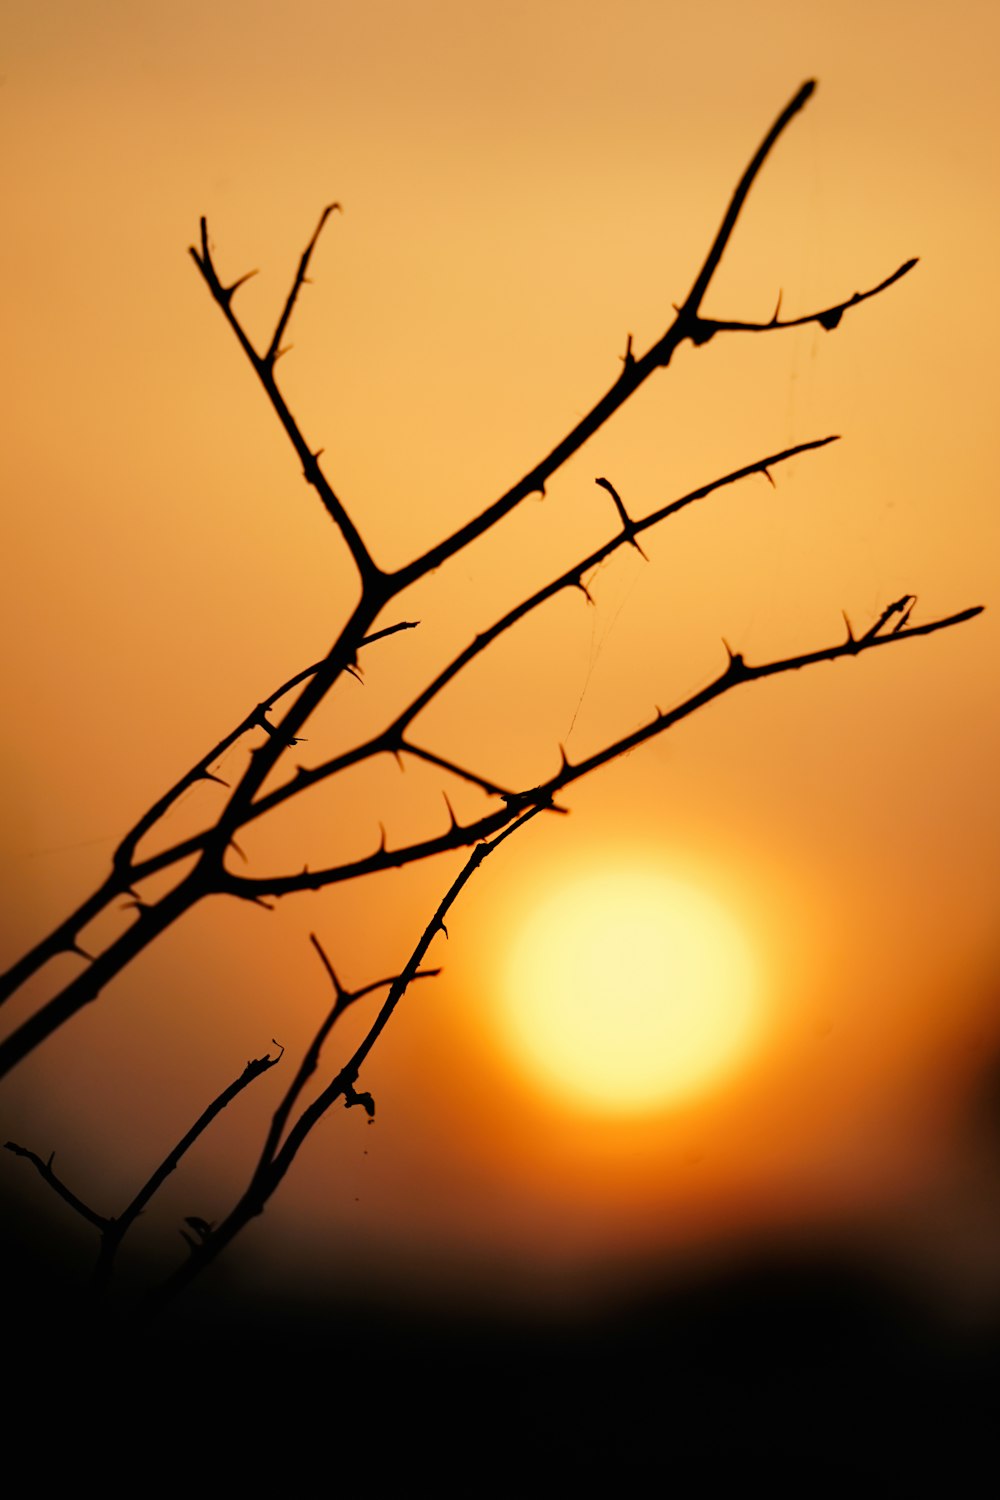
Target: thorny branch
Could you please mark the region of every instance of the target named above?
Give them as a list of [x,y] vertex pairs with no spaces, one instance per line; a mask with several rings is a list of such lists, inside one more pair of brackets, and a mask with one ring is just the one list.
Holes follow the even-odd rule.
[[323,1044],[346,1005],[390,981],[380,981],[352,994],[343,990],[326,955],[314,934],[311,938],[335,990],[335,1001],[307,1052],[275,1115],[260,1159],[247,1188],[226,1219],[192,1246],[192,1256],[147,1297],[145,1315],[155,1316],[226,1248],[250,1221],[261,1214],[314,1128],[340,1098],[347,1108],[362,1106],[370,1121],[376,1112],[372,1094],[357,1090],[358,1073],[412,982],[439,974],[440,970],[420,970],[420,965],[437,931],[445,931],[445,918],[474,873],[497,847],[531,820],[541,809],[533,806],[492,839],[476,845],[439,904],[399,975],[391,982],[386,999],[350,1059],[300,1116],[281,1143],[291,1111],[305,1084],[318,1065]]
[[[596,479],[612,501],[618,526],[609,540],[512,606],[437,672],[381,732],[312,767],[298,767],[288,779],[265,793],[265,784],[291,748],[304,741],[303,729],[343,674],[357,675],[360,649],[415,625],[410,619],[376,629],[377,621],[400,594],[487,533],[531,494],[544,494],[547,481],[598,432],[656,370],[667,368],[682,342],[701,346],[720,333],[767,333],[811,323],[832,332],[850,311],[892,287],[917,264],[910,258],[875,286],[820,309],[782,319],[780,301],[768,323],[707,317],[701,308],[753,184],[782,133],[815,91],[808,81],[780,113],[740,178],[701,268],[665,332],[638,356],[630,334],[617,378],[574,427],[495,501],[393,573],[381,568],[298,423],[277,384],[276,367],[322,231],[339,204],[326,206],[301,257],[271,336],[261,352],[234,310],[234,294],[249,276],[223,282],[204,217],[191,256],[261,385],[311,485],[340,534],[358,574],[358,592],[328,655],[295,673],[257,705],[147,809],[120,841],[102,884],[0,979],[0,1000],[6,999],[59,953],[76,954],[85,966],[0,1044],[0,1074],[6,1072],[97,996],[128,964],[194,906],[211,895],[224,894],[267,905],[267,898],[330,885],[471,846],[472,851],[400,975],[353,992],[344,990],[317,939],[312,939],[334,989],[334,1002],[272,1118],[259,1162],[239,1204],[218,1229],[192,1216],[192,1256],[163,1294],[171,1295],[262,1209],[316,1121],[335,1099],[373,1109],[371,1097],[357,1090],[358,1071],[412,979],[446,912],[486,855],[541,811],[557,809],[556,794],[740,685],[949,628],[981,613],[976,606],[918,626],[910,623],[915,597],[909,594],[887,606],[869,629],[838,644],[754,665],[730,650],[725,670],[699,692],[572,765],[561,749],[559,770],[530,788],[512,789],[409,736],[422,711],[494,642],[564,589],[587,591],[587,574],[625,544],[643,553],[638,539],[645,531],[723,487],[761,473],[773,484],[772,470],[790,458],[833,442],[832,437],[806,442],[757,460],[636,520],[609,478]],[[384,828],[378,849],[368,857],[292,875],[259,876],[231,871],[228,859],[241,828],[337,773],[383,754],[418,759],[479,788],[500,805],[483,816],[461,825],[448,805],[449,827],[439,836],[390,849]],[[245,1074],[214,1101],[117,1220],[104,1218],[75,1196],[37,1155],[10,1142],[10,1149],[29,1159],[54,1190],[101,1231],[109,1262],[122,1235],[203,1128],[250,1079]],[[330,1031],[350,1003],[387,984],[389,992],[363,1043],[327,1087],[290,1123]],[[227,794],[218,816],[200,832],[149,852],[139,853],[184,793],[204,781]],[[93,956],[81,940],[94,919],[126,896],[136,914],[129,925]],[[256,730],[262,734],[232,787],[213,769],[229,748]],[[156,897],[142,894],[151,876],[180,866],[174,887]],[[278,1061],[269,1057],[247,1065],[255,1077]]]
[[248,1061],[242,1073],[217,1095],[149,1177],[121,1214],[116,1217],[101,1215],[70,1190],[52,1171],[53,1152],[46,1163],[34,1152],[12,1141],[5,1142],[5,1149],[30,1161],[50,1187],[82,1217],[100,1231],[101,1245],[94,1273],[95,1286],[104,1285],[111,1273],[115,1256],[125,1235],[189,1149],[226,1107],[246,1088],[280,1061],[284,1050],[279,1046],[278,1054]]

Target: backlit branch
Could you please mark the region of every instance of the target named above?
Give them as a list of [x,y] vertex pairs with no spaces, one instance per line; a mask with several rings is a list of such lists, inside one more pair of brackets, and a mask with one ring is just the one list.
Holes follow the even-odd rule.
[[11,1141],[5,1142],[5,1149],[32,1162],[43,1179],[75,1212],[100,1231],[101,1247],[94,1274],[95,1284],[100,1286],[110,1276],[117,1251],[125,1235],[190,1148],[225,1108],[247,1087],[280,1061],[284,1049],[279,1047],[278,1054],[249,1061],[241,1074],[216,1097],[163,1160],[117,1218],[99,1214],[69,1189],[52,1170],[53,1153],[45,1163],[36,1153]]
[[416,862],[488,838],[501,831],[517,809],[529,806],[542,810],[551,807],[556,793],[663,732],[738,685],[858,654],[870,649],[937,632],[965,622],[982,613],[982,605],[925,624],[901,629],[887,635],[867,635],[815,651],[756,665],[748,664],[740,654],[731,654],[727,668],[716,680],[667,713],[660,712],[640,729],[618,739],[574,766],[563,757],[563,766],[555,776],[506,800],[505,808],[464,825],[455,824],[444,834],[395,849],[380,848],[373,855],[333,867],[285,876],[253,878],[227,873],[225,890],[246,900],[264,896],[284,896],[296,891],[313,890]]
[[341,205],[335,202],[324,208],[314,232],[301,257],[298,269],[283,310],[280,316],[264,359],[266,363],[273,366],[281,352],[281,340],[289,321],[301,288],[306,281],[309,262],[324,226],[331,213],[335,211],[342,211]]
[[315,489],[322,504],[342,534],[364,585],[374,584],[380,573],[351,518],[321,468],[319,458],[322,450],[312,451],[276,384],[274,370],[277,353],[277,344],[290,316],[303,281],[310,257],[324,223],[335,205],[331,205],[324,213],[303,255],[298,272],[275,331],[274,339],[264,355],[259,354],[233,310],[232,304],[234,291],[249,277],[244,277],[227,287],[222,284],[213,261],[205,217],[200,219],[200,250],[192,246],[189,251],[216,302],[222,310],[240,345],[255,371],[279,420],[299,458],[307,482]]
[[[372,1095],[357,1088],[359,1072],[412,982],[438,974],[440,970],[424,971],[419,968],[435,935],[445,930],[445,919],[464,888],[483,862],[503,841],[528,823],[540,809],[531,807],[492,840],[477,844],[426,925],[403,970],[391,983],[387,997],[349,1061],[301,1115],[278,1148],[293,1105],[308,1078],[315,1072],[324,1041],[342,1008],[343,990],[316,936],[311,939],[335,988],[335,1003],[303,1059],[303,1063],[273,1119],[262,1156],[248,1186],[226,1219],[191,1246],[193,1254],[159,1287],[150,1294],[142,1310],[146,1317],[155,1316],[219,1255],[252,1220],[260,1215],[293,1163],[304,1142],[333,1105],[342,1098],[347,1108],[362,1106],[371,1121],[376,1109]],[[381,981],[358,992],[355,998],[387,983]]]
[[695,345],[703,345],[718,332],[765,332],[803,326],[814,323],[829,331],[836,329],[846,311],[878,295],[911,271],[919,262],[912,257],[876,286],[864,292],[856,292],[846,300],[792,319],[780,320],[777,310],[767,323],[759,323],[709,318],[699,315],[692,320],[690,336]]
[[[310,941],[318,954],[336,995],[333,1004],[304,1055],[301,1063],[275,1113],[260,1158],[257,1172],[265,1172],[275,1159],[290,1116],[306,1084],[318,1068],[322,1049],[331,1031],[345,1011],[353,1004],[372,993],[385,988],[391,991],[399,984],[399,976],[394,976],[374,981],[354,991],[344,990],[318,938],[311,933]],[[441,970],[436,969],[410,974],[410,980],[437,977]]]
[[477,636],[416,696],[389,726],[371,739],[315,767],[298,769],[290,781],[254,801],[247,820],[257,818],[294,796],[373,755],[384,753],[410,753],[435,764],[495,795],[507,795],[507,791],[481,775],[417,747],[405,738],[405,731],[424,710],[477,657],[533,611],[565,590],[580,587],[581,579],[627,543],[637,546],[636,537],[718,490],[760,473],[771,479],[770,469],[799,455],[821,448],[839,439],[835,435],[798,444],[730,472],[691,491],[636,522],[629,518],[609,481],[602,479],[595,481],[613,494],[623,520],[622,531],[526,597]]
[[[273,795],[259,796],[263,784],[343,671],[351,671],[361,645],[384,632],[370,629],[391,598],[483,534],[525,496],[544,489],[545,483],[634,393],[654,369],[666,366],[679,343],[707,329],[699,307],[733,232],[748,192],[780,135],[814,90],[811,82],[800,89],[771,127],[741,178],[701,270],[671,327],[642,357],[634,356],[630,342],[619,378],[593,408],[525,477],[474,519],[389,578],[379,571],[274,383],[274,363],[302,286],[320,233],[334,208],[326,209],[304,251],[266,353],[259,354],[233,310],[234,293],[246,278],[223,286],[215,264],[204,219],[199,246],[190,252],[261,383],[303,466],[304,471],[343,534],[360,573],[363,594],[326,659],[297,674],[281,691],[306,684],[279,724],[271,724],[262,705],[159,798],[126,836],[115,855],[113,870],[96,892],[0,979],[0,998],[13,992],[50,958],[61,952],[84,952],[78,938],[86,924],[142,881],[194,855],[200,856],[197,877],[184,885],[185,898],[172,907],[172,919],[220,887],[216,874],[241,826],[274,804]],[[215,826],[139,861],[137,846],[192,784],[217,779],[210,765],[254,724],[264,728],[269,742],[256,751]],[[146,943],[132,938],[105,951],[93,973],[68,985],[51,1012],[31,1030],[31,1047],[97,993]],[[402,729],[447,679],[441,677],[416,701],[394,735],[383,736],[311,773],[298,773],[277,795],[279,801],[324,776],[380,752],[402,753]],[[892,284],[906,267],[876,288],[813,317],[823,321]],[[0,1072],[23,1055],[29,1043],[24,1035],[12,1049],[0,1048]],[[452,763],[450,769],[490,791],[490,780]],[[623,518],[622,538],[634,544],[637,528]],[[585,562],[571,582],[582,589]],[[143,936],[149,940],[153,928],[147,919]],[[463,659],[467,661],[483,647],[477,644]],[[455,662],[450,675],[460,670],[463,661]],[[432,754],[411,746],[411,754]]]
[[[471,852],[426,926],[401,973],[352,991],[345,989],[317,938],[311,939],[333,988],[333,1000],[267,1126],[259,1159],[234,1209],[217,1226],[194,1215],[186,1219],[191,1256],[154,1299],[161,1304],[215,1258],[270,1199],[313,1128],[336,1100],[374,1114],[373,1097],[358,1087],[360,1071],[412,980],[430,976],[419,967],[452,905],[486,856],[542,811],[565,811],[556,799],[575,783],[682,721],[739,685],[940,631],[970,620],[981,611],[975,607],[918,626],[910,623],[916,597],[908,594],[888,605],[859,637],[847,623],[847,639],[832,647],[754,665],[730,650],[725,670],[700,691],[573,764],[561,748],[557,770],[532,788],[513,789],[410,736],[418,717],[489,647],[564,590],[587,591],[592,572],[626,544],[641,552],[642,533],[724,487],[759,473],[774,484],[773,470],[789,459],[833,442],[831,437],[795,445],[725,475],[636,520],[610,478],[597,478],[617,517],[609,539],[512,605],[418,689],[380,732],[311,767],[299,767],[280,780],[290,752],[311,734],[306,727],[345,673],[359,676],[359,653],[370,644],[415,626],[410,620],[379,626],[401,593],[486,534],[530,494],[538,493],[686,341],[702,346],[718,333],[765,333],[812,323],[832,332],[848,311],[888,290],[915,266],[911,258],[875,286],[819,310],[783,320],[779,304],[768,323],[710,318],[701,309],[756,179],[782,134],[815,90],[810,81],[797,92],[771,126],[740,178],[690,291],[663,333],[639,356],[629,337],[616,380],[567,434],[495,501],[391,574],[379,568],[278,388],[275,369],[322,231],[338,204],[326,207],[300,258],[266,348],[260,353],[234,310],[234,294],[246,277],[224,286],[216,267],[204,218],[192,257],[257,377],[311,485],[342,536],[358,574],[357,591],[337,611],[339,630],[326,656],[288,678],[151,805],[122,837],[102,885],[0,980],[0,1000],[58,954],[77,953],[86,965],[0,1044],[0,1074],[13,1066],[97,996],[141,953],[207,897],[222,894],[268,907],[268,899],[329,886],[460,850]],[[309,788],[382,755],[417,759],[495,799],[486,814],[461,823],[443,791],[449,826],[436,836],[391,848],[383,826],[377,850],[365,857],[291,874],[258,877],[229,869],[243,828]],[[279,1059],[257,1058],[214,1101],[163,1160],[117,1220],[102,1216],[74,1195],[38,1155],[9,1143],[102,1238],[97,1280],[107,1277],[122,1237],[193,1143],[238,1093]],[[338,1019],[362,996],[388,991],[361,1043],[310,1103],[302,1103]],[[222,787],[221,810],[201,831],[139,856],[186,792],[203,781]],[[89,954],[89,924],[127,897],[129,903],[115,934]],[[259,730],[231,787],[218,775],[221,756],[250,732]],[[173,885],[151,879],[173,869]]]
[[55,1152],[51,1153],[47,1161],[43,1159],[33,1151],[12,1141],[6,1141],[5,1149],[20,1157],[29,1160],[42,1178],[76,1213],[103,1233],[112,1221],[98,1213],[82,1200],[59,1179],[52,1168]]
[[[748,193],[780,135],[814,92],[815,82],[809,81],[800,89],[774,122],[741,178],[704,263],[686,299],[666,332],[639,358],[632,353],[631,335],[618,379],[581,420],[555,447],[512,487],[482,513],[390,577],[394,588],[404,587],[422,577],[481,536],[531,494],[544,494],[547,481],[598,431],[656,370],[667,367],[680,344],[688,339],[704,343],[711,333],[701,336],[700,330],[708,325],[700,313],[701,304],[732,235]],[[804,320],[817,321],[841,314],[843,310],[891,286],[916,262],[908,262],[874,289]],[[729,324],[733,330],[759,332],[783,325]]]

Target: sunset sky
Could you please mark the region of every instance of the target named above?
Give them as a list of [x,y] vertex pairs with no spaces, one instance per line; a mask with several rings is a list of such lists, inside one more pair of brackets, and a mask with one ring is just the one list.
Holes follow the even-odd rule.
[[[977,1102],[1000,1053],[998,994],[1000,553],[995,382],[999,11],[985,0],[927,3],[481,3],[477,0],[188,4],[9,0],[2,27],[6,442],[1,453],[4,673],[2,957],[11,961],[102,878],[118,837],[169,784],[282,680],[325,653],[356,597],[351,562],[187,252],[204,213],[223,279],[259,269],[233,303],[252,337],[266,344],[319,211],[336,199],[278,369],[285,396],[379,563],[394,568],[483,508],[551,448],[616,378],[628,334],[643,353],[689,291],[741,171],[782,106],[810,76],[820,85],[767,162],[703,309],[723,319],[794,317],[876,284],[914,255],[919,267],[840,324],[687,345],[547,488],[386,614],[421,626],[368,648],[364,687],[348,680],[308,730],[301,765],[376,729],[497,614],[614,533],[606,475],[638,517],[705,481],[797,443],[840,433],[841,442],[714,495],[616,556],[589,583],[527,619],[420,719],[418,741],[510,786],[530,785],[631,729],[707,684],[726,663],[722,637],[752,662],[831,646],[907,592],[918,596],[913,623],[984,604],[987,613],[955,630],[743,688],[569,792],[570,817],[538,817],[479,872],[431,952],[445,972],[409,995],[362,1075],[378,1114],[332,1112],[263,1216],[231,1250],[247,1283],[470,1288],[500,1302],[573,1301],[762,1239],[816,1235],[852,1242],[948,1298],[1000,1302],[1000,1145],[980,1128]],[[80,1196],[113,1214],[218,1090],[277,1039],[294,1066],[330,1001],[308,934],[315,931],[350,986],[398,969],[461,862],[459,857],[260,909],[218,899],[193,914],[3,1084],[2,1133],[56,1160]],[[739,933],[755,975],[753,1040],[702,1086],[639,1111],[600,1109],[545,1077],[513,1039],[510,987],[524,981],[523,935],[546,899],[608,874],[646,889],[691,889]],[[244,846],[254,874],[354,855],[444,830],[444,788],[461,819],[479,814],[485,799],[426,765],[387,763],[254,826]],[[244,1182],[280,1091],[284,1062],[227,1112],[133,1232],[133,1255],[165,1270],[184,1252],[175,1229],[185,1213],[220,1219]],[[94,1234],[53,1201],[25,1163],[0,1152],[1,1181],[89,1258]],[[164,834],[191,832],[222,803],[208,786],[174,812]],[[366,1018],[352,1013],[324,1063],[330,1077]],[[7,1014],[19,1021],[52,987],[52,974]],[[237,777],[252,739],[216,770]]]

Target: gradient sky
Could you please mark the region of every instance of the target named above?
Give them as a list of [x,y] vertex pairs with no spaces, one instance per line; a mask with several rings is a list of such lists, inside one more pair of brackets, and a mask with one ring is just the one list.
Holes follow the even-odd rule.
[[[996,468],[998,15],[994,5],[726,3],[370,3],[10,3],[2,23],[5,330],[4,558],[3,953],[11,958],[96,883],[123,828],[275,684],[324,652],[354,595],[347,559],[186,251],[205,213],[224,278],[259,268],[237,303],[251,334],[266,340],[320,208],[338,199],[291,328],[282,389],[379,561],[394,566],[481,508],[546,452],[615,377],[627,333],[645,350],[689,289],[740,172],[775,115],[807,76],[820,87],[767,164],[705,307],[709,315],[767,319],[780,289],[786,316],[845,297],[919,255],[917,271],[839,326],[685,347],[553,485],[405,601],[422,628],[370,652],[364,689],[348,683],[309,734],[314,756],[383,715],[501,608],[610,533],[614,515],[594,476],[608,474],[637,515],[772,450],[837,432],[844,441],[711,499],[649,538],[650,565],[623,555],[594,581],[595,608],[566,597],[519,631],[425,718],[422,740],[512,785],[552,774],[560,739],[582,754],[708,682],[724,662],[721,635],[752,660],[830,645],[905,591],[919,595],[915,620],[985,603],[988,613],[957,631],[744,689],[571,793],[571,818],[540,820],[493,859],[453,915],[443,977],[408,999],[362,1079],[379,1101],[375,1126],[342,1111],[326,1120],[263,1220],[236,1250],[248,1275],[354,1276],[484,1280],[498,1296],[549,1295],[764,1233],[849,1233],[950,1285],[999,1293],[1000,1203],[971,1103],[1000,1042],[996,946],[1000,843]],[[275,1038],[301,1051],[328,1001],[307,933],[317,931],[349,984],[400,965],[453,869],[444,863],[260,911],[216,904],[199,910],[7,1083],[4,1133],[58,1159],[77,1191],[112,1213],[214,1093]],[[647,863],[713,893],[751,936],[767,976],[771,1043],[724,1091],[648,1120],[609,1125],[542,1094],[504,1051],[495,1017],[508,937],[538,894],[581,868]],[[381,817],[396,841],[444,827],[438,776],[388,766],[246,841],[261,870],[375,846]],[[220,1217],[249,1167],[281,1070],[232,1111],[133,1235],[150,1254],[173,1255],[180,1213]],[[209,793],[175,813],[172,834],[213,806]]]

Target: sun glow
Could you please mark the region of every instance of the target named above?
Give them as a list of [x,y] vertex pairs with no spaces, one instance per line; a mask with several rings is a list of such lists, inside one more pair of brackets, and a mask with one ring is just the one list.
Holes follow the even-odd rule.
[[747,941],[726,911],[703,892],[657,873],[633,870],[601,872],[573,880],[541,898],[518,931],[505,964],[503,1016],[506,1034],[520,1063],[548,1088],[590,1109],[619,1114],[649,1112],[711,1090],[734,1072],[750,1055],[760,1025],[756,967]]

